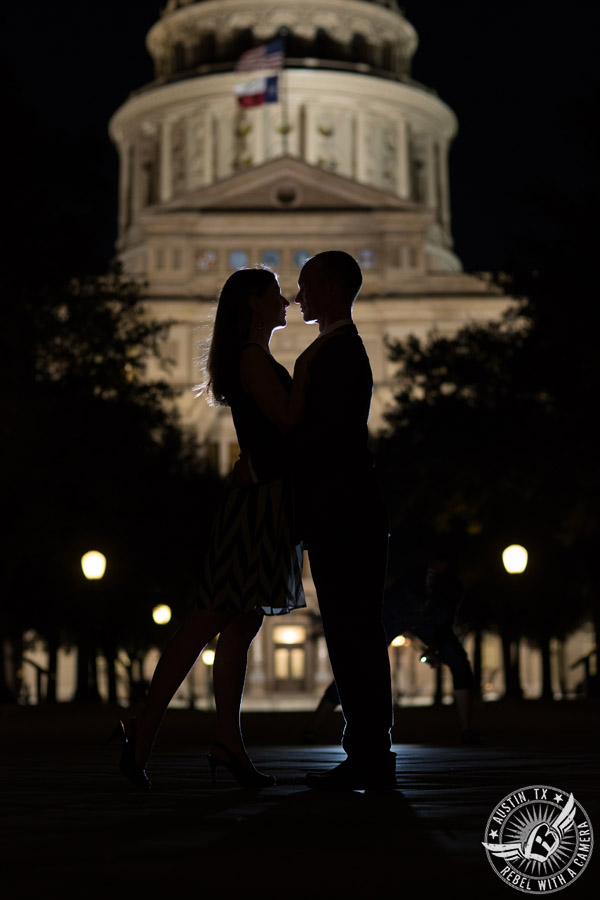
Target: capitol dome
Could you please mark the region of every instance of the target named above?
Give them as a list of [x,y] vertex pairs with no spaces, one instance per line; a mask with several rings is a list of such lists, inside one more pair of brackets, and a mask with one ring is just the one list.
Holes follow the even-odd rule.
[[389,77],[405,78],[409,75],[411,58],[417,46],[417,37],[413,28],[401,14],[394,0],[306,0],[301,4],[293,0],[169,0],[160,20],[149,32],[147,44],[154,61],[157,78],[169,79],[199,72],[228,70],[245,50],[280,35],[285,36],[287,65],[303,66],[308,59],[314,68],[315,61],[324,66],[369,71]]
[[[453,112],[432,91],[410,79],[410,63],[418,42],[416,32],[400,11],[395,1],[351,0],[271,0],[171,0],[147,36],[147,46],[155,64],[155,80],[134,93],[112,119],[111,132],[121,158],[121,187],[118,247],[127,269],[147,275],[148,249],[144,235],[150,211],[171,208],[201,209],[208,196],[201,192],[246,170],[257,172],[269,162],[289,158],[348,181],[342,188],[350,205],[357,202],[359,185],[381,192],[367,201],[371,208],[410,203],[422,209],[422,244],[413,233],[391,252],[391,265],[369,275],[371,289],[390,293],[409,272],[423,265],[425,272],[459,272],[462,266],[452,250],[447,156],[457,125]],[[244,52],[283,37],[284,61],[279,73],[277,102],[241,111],[235,93],[252,76],[235,70],[236,63]],[[297,212],[306,207],[310,193],[294,182],[293,186],[280,176],[281,185],[271,190],[269,202],[282,209],[286,195]],[[205,270],[195,273],[185,291],[205,290],[214,290],[220,270],[212,284]],[[321,200],[310,200],[315,205],[331,203],[331,191],[325,190]]]

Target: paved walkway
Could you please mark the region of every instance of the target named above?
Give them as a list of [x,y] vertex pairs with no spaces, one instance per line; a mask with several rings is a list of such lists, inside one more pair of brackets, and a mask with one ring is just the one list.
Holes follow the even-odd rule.
[[[213,790],[205,757],[214,721],[212,714],[170,710],[150,770],[155,787],[148,795],[135,791],[117,772],[118,749],[98,750],[118,712],[107,707],[1,708],[2,734],[0,780],[2,791],[2,895],[12,900],[139,897],[332,898],[443,897],[512,899],[520,895],[495,876],[480,845],[491,810],[505,795],[530,784],[545,784],[572,792],[600,831],[600,795],[598,779],[598,707],[592,704],[492,704],[478,714],[487,739],[484,746],[464,747],[454,743],[452,710],[424,709],[400,711],[394,731],[399,791],[388,793],[319,794],[304,787],[303,774],[307,769],[324,770],[344,757],[336,742],[302,747],[296,741],[306,717],[301,714],[248,714],[245,729],[258,767],[277,776],[277,786],[260,792],[243,790],[225,776]],[[596,897],[600,852],[599,848],[580,880],[560,893],[567,899]],[[337,738],[341,719],[334,718],[325,739]]]

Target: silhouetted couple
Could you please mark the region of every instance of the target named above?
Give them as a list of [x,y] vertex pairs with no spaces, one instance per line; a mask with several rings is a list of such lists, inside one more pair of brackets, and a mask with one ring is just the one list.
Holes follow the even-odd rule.
[[274,785],[274,777],[257,772],[246,751],[239,722],[249,647],[266,614],[278,615],[306,605],[301,580],[303,545],[307,547],[330,659],[346,723],[342,744],[348,759],[326,774],[308,774],[305,779],[311,788],[326,790],[386,789],[395,787],[395,756],[391,751],[392,701],[387,643],[381,617],[388,542],[387,518],[367,444],[367,424],[372,392],[372,375],[367,355],[352,319],[352,306],[362,286],[362,274],[353,257],[341,251],[327,251],[308,260],[299,275],[297,300],[306,323],[319,323],[319,336],[296,360],[293,380],[268,349],[273,331],[286,325],[287,298],[283,297],[275,274],[262,268],[236,271],[226,282],[220,296],[208,360],[206,389],[213,404],[230,407],[242,453],[217,516],[202,573],[198,604],[161,654],[141,716],[117,727],[124,745],[120,770],[141,789],[151,788],[146,769],[152,746],[168,704],[207,643],[219,633],[213,673],[217,720],[216,735],[208,759],[214,777],[218,765],[229,769],[241,785],[255,787]]

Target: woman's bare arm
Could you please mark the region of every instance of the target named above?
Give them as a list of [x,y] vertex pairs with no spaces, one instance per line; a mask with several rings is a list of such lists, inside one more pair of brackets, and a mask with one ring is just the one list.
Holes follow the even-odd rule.
[[314,354],[313,344],[299,357],[295,365],[292,389],[289,395],[276,375],[263,349],[256,344],[245,347],[240,357],[240,374],[243,387],[253,398],[267,419],[279,430],[286,433],[301,421],[304,409],[308,365]]

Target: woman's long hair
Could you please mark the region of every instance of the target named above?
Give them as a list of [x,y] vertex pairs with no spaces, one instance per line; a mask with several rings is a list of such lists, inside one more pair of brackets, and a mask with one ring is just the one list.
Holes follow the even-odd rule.
[[258,267],[250,269],[242,269],[235,272],[229,277],[223,287],[219,298],[206,368],[206,385],[209,401],[214,406],[230,406],[231,393],[235,389],[238,378],[237,370],[240,345],[248,339],[251,325],[252,313],[250,303],[251,297],[263,295],[275,279],[274,273],[270,270]]

